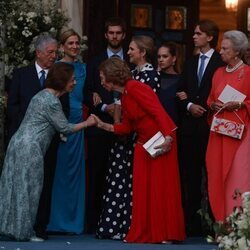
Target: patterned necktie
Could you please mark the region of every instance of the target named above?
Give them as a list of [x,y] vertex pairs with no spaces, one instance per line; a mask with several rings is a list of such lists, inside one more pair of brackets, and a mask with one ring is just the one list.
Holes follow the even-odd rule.
[[206,55],[201,55],[200,58],[201,62],[200,60],[200,66],[198,72],[198,84],[200,87],[200,85],[202,78],[204,72],[205,60],[207,57]]
[[40,71],[41,74],[40,79],[39,77],[41,87],[43,88],[44,87],[45,79],[45,71],[43,70]]

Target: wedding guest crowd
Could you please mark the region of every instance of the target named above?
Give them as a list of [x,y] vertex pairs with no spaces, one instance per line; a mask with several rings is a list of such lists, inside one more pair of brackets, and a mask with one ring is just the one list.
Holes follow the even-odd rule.
[[[129,243],[169,243],[182,242],[186,236],[206,236],[205,222],[196,211],[201,209],[216,221],[224,221],[239,202],[233,198],[235,190],[249,191],[250,172],[247,157],[250,153],[249,110],[250,91],[247,82],[250,76],[247,53],[248,43],[246,35],[236,30],[224,32],[220,53],[216,51],[219,33],[219,27],[211,20],[201,20],[195,24],[193,39],[196,54],[180,65],[179,45],[170,41],[163,42],[156,51],[154,39],[146,35],[136,35],[131,38],[128,49],[125,48],[126,26],[125,21],[117,16],[106,20],[104,35],[107,44],[105,50],[85,64],[79,61],[81,36],[72,29],[67,29],[61,32],[59,48],[56,40],[47,34],[41,34],[35,42],[36,59],[31,65],[15,70],[10,86],[7,106],[9,141],[0,182],[0,239],[41,241],[48,239],[48,233],[93,233],[99,238],[119,239]],[[242,135],[235,138],[225,132],[220,133],[210,125],[214,119],[224,118],[232,124],[241,124]],[[162,133],[162,142],[156,146],[157,154],[151,157],[144,144],[158,132]],[[83,102],[88,108],[88,118],[83,118]],[[231,92],[227,93],[226,98],[221,96],[229,86]],[[58,47],[62,53],[60,58],[57,54]],[[233,102],[230,98],[230,94],[237,98]]]

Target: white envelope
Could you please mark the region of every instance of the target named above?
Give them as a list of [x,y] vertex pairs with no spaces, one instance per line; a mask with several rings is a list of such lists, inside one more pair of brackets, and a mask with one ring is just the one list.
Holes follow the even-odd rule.
[[143,145],[143,146],[148,153],[153,157],[155,157],[159,155],[161,153],[161,149],[157,149],[153,148],[161,144],[165,141],[165,139],[162,133],[159,131],[144,144]]
[[222,103],[226,103],[230,101],[234,101],[243,102],[245,100],[246,96],[247,95],[245,95],[239,91],[227,84],[224,88],[220,95],[219,94],[218,101],[219,99]]

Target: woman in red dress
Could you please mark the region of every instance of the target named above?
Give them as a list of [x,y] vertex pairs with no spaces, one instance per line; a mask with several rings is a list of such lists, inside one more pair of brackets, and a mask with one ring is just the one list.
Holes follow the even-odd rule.
[[[228,65],[218,69],[215,73],[213,78],[212,87],[208,100],[208,104],[210,111],[214,114],[219,111],[218,118],[228,119],[227,120],[245,124],[245,128],[241,139],[237,139],[211,131],[208,144],[206,158],[208,177],[208,183],[209,199],[214,217],[216,221],[224,221],[233,211],[235,206],[241,205],[240,199],[234,199],[234,195],[235,191],[245,192],[250,190],[250,166],[249,162],[250,148],[250,86],[249,82],[250,76],[250,67],[244,64],[241,59],[248,45],[248,40],[245,34],[240,31],[234,30],[224,33],[220,52],[222,59]],[[244,101],[237,99],[237,95],[234,96],[234,101],[224,101],[219,97],[227,85],[245,95]]]
[[[110,58],[103,62],[100,67],[100,76],[103,87],[110,91],[117,91],[122,93],[122,122],[114,125],[105,123],[95,116],[98,123],[98,127],[117,134],[128,134],[135,130],[137,136],[137,140],[134,153],[133,172],[133,178],[132,219],[130,229],[125,239],[126,242],[155,243],[163,243],[167,241],[181,241],[185,239],[183,212],[181,202],[180,184],[179,177],[177,157],[175,132],[176,126],[166,113],[161,105],[157,96],[150,87],[137,81],[132,79],[130,71],[125,62],[117,58]],[[143,148],[143,144],[158,132],[159,130],[165,137],[165,141],[159,146],[161,153],[158,157],[154,158]]]

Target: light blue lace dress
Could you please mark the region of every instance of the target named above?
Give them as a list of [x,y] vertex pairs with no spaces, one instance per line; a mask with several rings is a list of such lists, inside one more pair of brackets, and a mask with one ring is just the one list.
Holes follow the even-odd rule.
[[53,136],[56,131],[66,134],[73,132],[74,124],[68,123],[63,113],[60,101],[57,97],[45,89],[33,97],[20,127],[11,140],[8,147],[4,163],[3,170],[0,181],[0,234],[12,237],[18,240],[26,240],[35,234],[33,230],[41,191],[43,183],[43,166],[44,156]]

